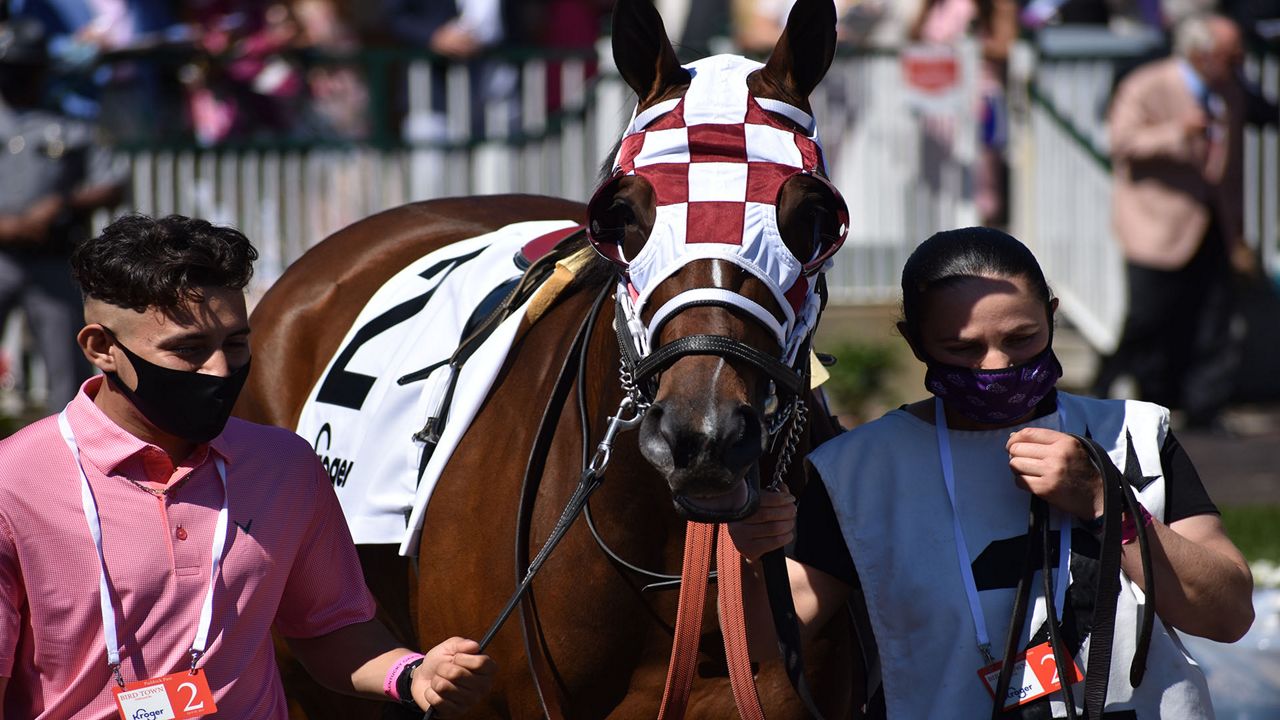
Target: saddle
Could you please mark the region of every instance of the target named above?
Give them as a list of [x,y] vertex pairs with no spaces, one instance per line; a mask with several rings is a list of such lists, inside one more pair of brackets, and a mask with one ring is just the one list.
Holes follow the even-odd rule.
[[417,474],[420,479],[438,444],[449,416],[449,411],[462,367],[503,322],[527,303],[531,303],[527,313],[528,322],[535,322],[552,304],[595,253],[584,241],[586,231],[581,227],[553,231],[530,241],[515,256],[516,265],[524,270],[521,276],[496,287],[479,303],[465,325],[460,344],[448,360],[433,364],[398,378],[397,383],[402,386],[427,379],[438,368],[446,365],[450,368],[447,384],[438,407],[421,429],[412,436],[414,440],[425,443]]

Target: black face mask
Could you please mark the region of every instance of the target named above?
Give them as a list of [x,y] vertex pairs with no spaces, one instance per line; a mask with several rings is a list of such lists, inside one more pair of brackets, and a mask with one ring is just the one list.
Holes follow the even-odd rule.
[[146,361],[128,349],[108,330],[114,342],[130,360],[137,377],[137,390],[130,390],[115,372],[104,373],[114,388],[126,396],[148,421],[166,433],[198,444],[210,441],[222,432],[249,373],[249,362],[234,370],[226,377],[168,368]]

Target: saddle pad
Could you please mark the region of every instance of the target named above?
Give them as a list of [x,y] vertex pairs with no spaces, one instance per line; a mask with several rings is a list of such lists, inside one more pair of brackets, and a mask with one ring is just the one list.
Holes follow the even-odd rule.
[[[463,329],[480,302],[499,286],[523,274],[514,260],[525,244],[544,235],[578,225],[569,220],[519,223],[442,248],[410,264],[385,283],[364,306],[304,404],[295,432],[311,442],[331,478],[356,544],[399,544],[402,555],[416,552],[417,525],[439,474],[479,408],[502,365],[525,312],[523,307],[502,323],[465,364],[449,409],[449,419],[433,455],[419,478],[424,443],[412,438],[440,408],[450,370],[447,363],[460,342]],[[425,380],[399,385],[397,379],[439,365]]]

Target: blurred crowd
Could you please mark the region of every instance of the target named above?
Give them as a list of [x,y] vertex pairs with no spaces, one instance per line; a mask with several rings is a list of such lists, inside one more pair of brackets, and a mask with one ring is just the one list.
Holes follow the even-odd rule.
[[[522,78],[513,66],[489,59],[512,47],[589,53],[608,24],[609,0],[259,0],[4,0],[0,18],[33,18],[45,26],[54,73],[47,95],[68,116],[99,122],[108,136],[123,144],[196,143],[205,146],[244,141],[366,141],[374,132],[414,140],[440,140],[447,63],[466,63],[471,73],[472,132],[484,132],[485,103],[515,96]],[[898,47],[911,42],[947,45],[974,34],[980,38],[985,65],[981,111],[987,144],[998,150],[1001,139],[1000,86],[1008,50],[1020,32],[1062,22],[1107,23],[1122,32],[1144,27],[1164,31],[1185,15],[1217,5],[1213,0],[837,0],[842,42],[851,47]],[[777,38],[791,3],[787,0],[655,0],[685,61],[720,50],[766,53]],[[406,90],[405,51],[434,56],[429,95],[435,115],[405,119],[410,110]],[[1225,0],[1219,9],[1234,15],[1250,34],[1270,12],[1268,0]],[[980,199],[984,218],[1001,218],[998,182],[991,181]],[[554,65],[548,72],[547,107],[558,108],[561,80]],[[987,157],[988,175],[999,176],[999,164]],[[392,49],[390,57],[366,51]]]
[[[47,31],[54,78],[48,90],[49,100],[70,116],[98,121],[108,136],[122,143],[193,140],[204,146],[247,140],[364,140],[370,135],[370,81],[377,72],[404,75],[403,54],[374,65],[367,50],[389,49],[434,56],[442,62],[465,62],[503,45],[590,49],[608,5],[594,0],[536,0],[516,3],[503,0],[380,0],[369,4],[342,0],[189,0],[179,3],[156,0],[6,0],[0,18],[38,20]],[[388,101],[403,106],[403,88],[391,87]]]

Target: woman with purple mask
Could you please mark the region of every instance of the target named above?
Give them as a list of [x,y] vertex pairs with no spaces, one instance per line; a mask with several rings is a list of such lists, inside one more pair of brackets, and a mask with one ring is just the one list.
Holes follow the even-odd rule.
[[[905,406],[827,442],[808,457],[816,476],[797,501],[786,493],[767,493],[756,515],[731,526],[731,535],[744,555],[753,653],[763,658],[775,642],[756,558],[786,545],[793,596],[805,637],[852,601],[865,609],[862,632],[870,673],[868,713],[873,717],[1083,717],[1083,699],[1098,578],[1105,484],[1079,436],[1095,443],[1123,475],[1138,503],[1121,518],[1120,582],[1105,709],[1108,717],[1213,718],[1204,675],[1183,648],[1179,632],[1231,643],[1253,623],[1252,580],[1247,564],[1227,535],[1194,467],[1170,430],[1168,410],[1148,403],[1078,397],[1054,388],[1062,372],[1051,345],[1057,304],[1032,253],[1015,238],[993,229],[968,228],[937,233],[917,248],[904,266],[902,336],[927,368],[925,387],[933,397]],[[1011,681],[1001,707],[994,700],[1006,646],[1014,647]],[[1136,536],[1143,527],[1149,541],[1153,597],[1149,596]],[[1141,615],[1153,608],[1156,621],[1144,642]],[[1020,586],[1024,587],[1025,621],[1014,622]],[[1041,534],[1028,530],[1029,514],[1048,526]],[[1068,708],[1061,680],[1066,679],[1075,708]]]

